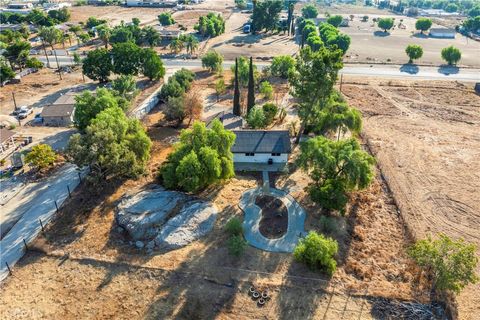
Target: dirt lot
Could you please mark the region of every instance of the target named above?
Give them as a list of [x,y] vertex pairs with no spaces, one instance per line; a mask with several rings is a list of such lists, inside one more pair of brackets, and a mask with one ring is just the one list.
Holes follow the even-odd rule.
[[[220,213],[213,231],[208,236],[184,248],[167,253],[149,255],[131,245],[125,235],[117,230],[114,220],[114,208],[117,201],[126,191],[139,190],[154,182],[158,166],[171,150],[170,144],[178,134],[178,129],[158,126],[163,114],[155,110],[145,121],[154,142],[148,175],[138,180],[113,183],[102,190],[102,195],[94,194],[84,186],[79,189],[61,211],[60,217],[50,225],[46,237],[42,237],[34,244],[37,251],[28,253],[17,266],[14,275],[1,284],[0,311],[8,319],[28,319],[49,318],[76,319],[81,317],[127,319],[191,319],[197,317],[204,319],[283,319],[328,318],[372,319],[383,302],[379,298],[428,301],[428,282],[419,276],[419,271],[404,252],[410,242],[394,202],[380,176],[368,190],[353,195],[346,217],[335,216],[336,228],[330,235],[339,241],[338,269],[331,280],[293,261],[291,254],[267,253],[249,246],[242,258],[232,258],[227,252],[224,225],[233,216],[243,217],[237,205],[242,192],[259,184],[258,175],[241,175],[222,185],[215,186],[201,193],[200,197],[214,201]],[[310,202],[303,189],[309,182],[304,173],[292,168],[290,175],[275,177],[276,186],[288,189],[307,211],[306,230],[319,230],[320,208]],[[264,308],[258,308],[247,295],[247,289],[252,285],[270,290],[272,297]]]
[[[406,46],[410,44],[417,44],[422,46],[424,50],[423,57],[415,62],[419,64],[427,64],[440,65],[445,63],[441,58],[441,50],[446,47],[453,45],[462,51],[462,58],[459,65],[479,67],[480,63],[478,57],[480,50],[480,42],[474,41],[463,36],[457,33],[455,39],[442,39],[430,38],[427,36],[418,35],[414,27],[416,19],[403,16],[390,16],[395,18],[396,24],[402,19],[406,29],[395,28],[389,34],[385,34],[370,20],[380,15],[370,15],[369,23],[360,21],[362,15],[356,13],[354,20],[349,23],[349,27],[343,27],[339,30],[349,35],[352,39],[351,45],[346,57],[346,62],[389,62],[402,64],[408,61],[405,51]],[[433,24],[432,28],[441,26]]]
[[80,22],[85,22],[88,18],[92,16],[98,19],[105,19],[109,21],[109,24],[114,26],[119,24],[122,20],[126,22],[131,22],[132,18],[138,17],[143,25],[158,21],[157,18],[160,13],[167,11],[171,11],[171,9],[161,8],[148,8],[132,7],[110,6],[81,6],[79,7],[70,7],[71,15],[71,22],[77,23]]
[[[438,82],[372,81],[369,85],[363,80],[356,79],[353,85],[344,85],[343,91],[352,105],[357,107],[362,111],[364,118],[364,137],[377,159],[380,167],[387,179],[403,215],[413,233],[419,238],[431,233],[443,232],[454,237],[463,237],[468,241],[478,243],[480,252],[480,206],[478,200],[480,196],[480,135],[480,98],[472,89],[472,84],[465,85],[454,82]],[[478,294],[480,286],[467,288],[458,298],[460,315],[460,319],[474,319],[479,313],[480,300]]]

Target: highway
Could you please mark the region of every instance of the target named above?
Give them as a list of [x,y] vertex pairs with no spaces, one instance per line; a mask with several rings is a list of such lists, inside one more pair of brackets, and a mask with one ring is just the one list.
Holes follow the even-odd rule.
[[[346,64],[339,74],[375,77],[390,79],[395,78],[439,80],[473,81],[480,82],[480,69],[448,67],[416,66],[402,65],[356,64]],[[201,67],[201,61],[197,59],[195,60],[171,59],[162,59],[166,67],[177,68],[197,68]],[[73,64],[73,56],[58,56],[58,61],[61,66],[65,66]],[[254,63],[261,68],[270,64],[270,62],[258,61]],[[51,67],[57,67],[54,56],[49,56],[50,64]],[[234,64],[234,61],[224,61],[223,67],[228,68]],[[41,61],[46,63],[46,56],[36,56]]]

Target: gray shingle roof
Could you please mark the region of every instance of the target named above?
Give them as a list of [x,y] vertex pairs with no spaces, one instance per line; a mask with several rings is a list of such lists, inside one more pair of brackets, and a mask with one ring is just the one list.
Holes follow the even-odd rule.
[[230,150],[234,153],[291,153],[291,146],[289,134],[287,130],[270,131],[266,130],[235,130],[231,131],[237,136],[234,144]]
[[63,105],[62,104],[58,105],[53,105],[44,107],[41,113],[41,116],[45,118],[46,117],[63,117],[70,116],[74,113],[75,106],[71,104],[67,104]]

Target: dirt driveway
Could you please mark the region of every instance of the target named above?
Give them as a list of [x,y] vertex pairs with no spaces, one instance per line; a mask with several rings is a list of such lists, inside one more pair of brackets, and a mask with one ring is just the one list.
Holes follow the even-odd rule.
[[[473,92],[471,84],[465,85],[455,82],[389,82],[373,81],[369,84],[357,80],[355,85],[344,85],[343,92],[352,105],[360,108],[364,118],[364,137],[376,157],[382,171],[388,181],[405,220],[416,237],[442,232],[456,238],[462,237],[471,242],[478,243],[480,252],[480,164],[480,97]],[[460,319],[473,319],[472,315],[479,314],[480,297],[474,292],[480,290],[480,285],[466,289],[458,298],[460,305]]]

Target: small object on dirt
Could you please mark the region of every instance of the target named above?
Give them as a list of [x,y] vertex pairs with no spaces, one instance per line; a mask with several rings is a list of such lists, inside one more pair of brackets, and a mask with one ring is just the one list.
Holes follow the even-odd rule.
[[257,303],[260,308],[262,306],[265,305],[266,301],[265,299],[261,298],[260,298]]
[[269,290],[264,290],[261,295],[263,299],[268,299],[269,296],[268,291]]
[[136,240],[135,245],[138,249],[142,249],[144,247],[144,243],[141,241],[137,241]]
[[260,297],[260,293],[256,291],[255,292],[254,291],[252,295],[253,299],[257,300],[255,299],[258,299]]
[[249,289],[249,293],[250,295],[254,293],[256,290],[254,286],[251,286]]

